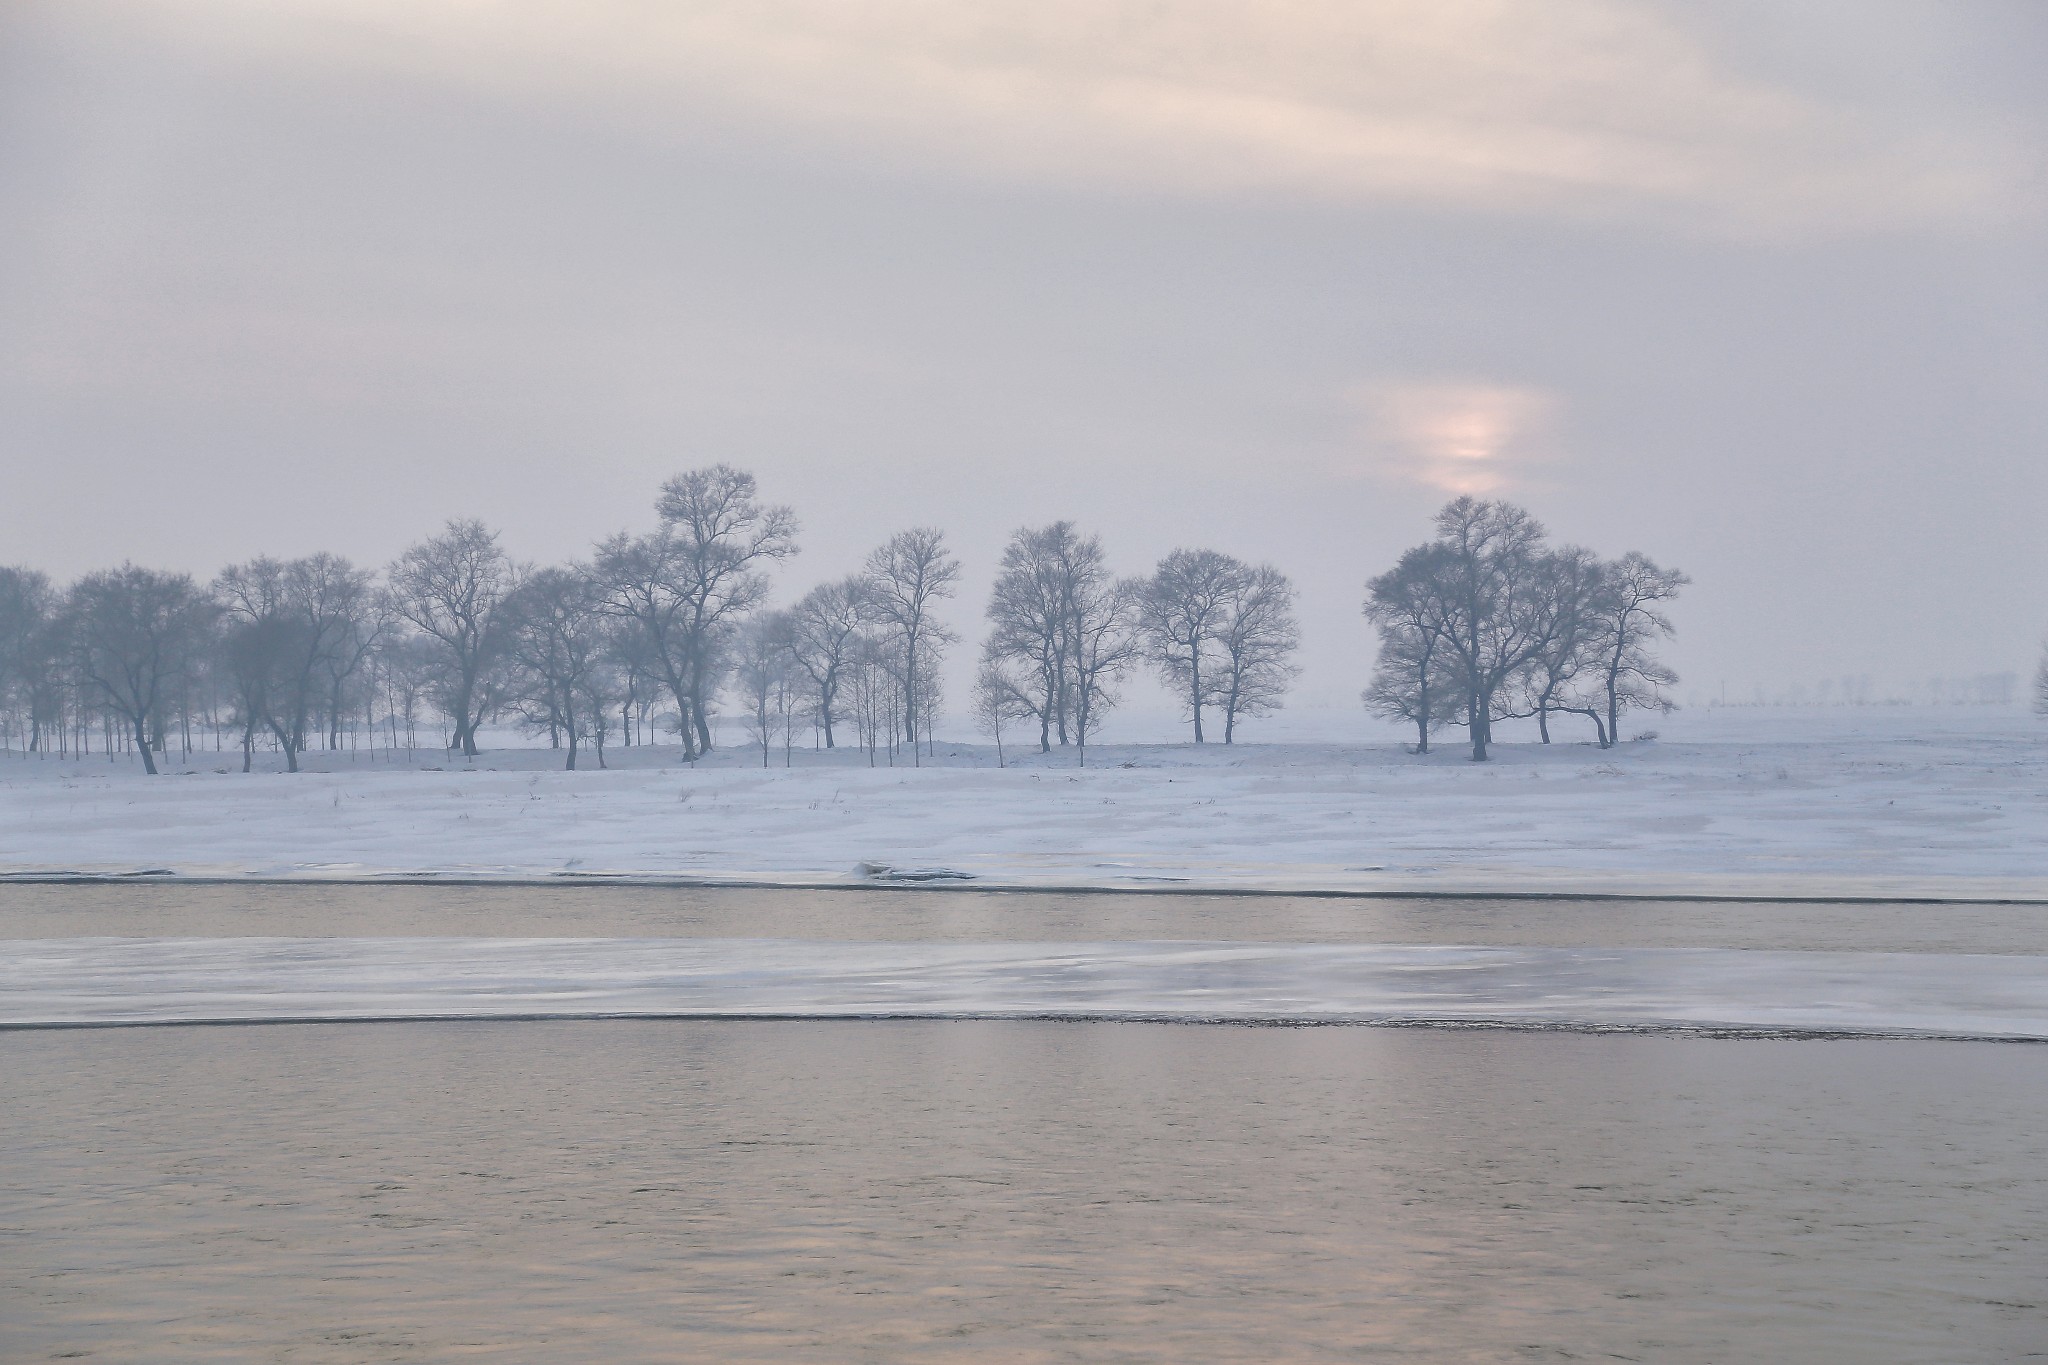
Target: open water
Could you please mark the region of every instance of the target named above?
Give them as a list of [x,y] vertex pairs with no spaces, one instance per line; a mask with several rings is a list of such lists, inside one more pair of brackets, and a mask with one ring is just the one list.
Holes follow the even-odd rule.
[[[2048,1046],[1847,1034],[2029,1037],[2040,1021],[2041,910],[2022,907],[1725,906],[603,889],[0,887],[0,1068],[0,1357],[10,1360],[1551,1360],[1969,1362],[2048,1358]],[[381,1018],[265,1027],[24,1027],[38,1023]],[[1459,1027],[1243,1027],[1130,1020],[1449,1021]]]

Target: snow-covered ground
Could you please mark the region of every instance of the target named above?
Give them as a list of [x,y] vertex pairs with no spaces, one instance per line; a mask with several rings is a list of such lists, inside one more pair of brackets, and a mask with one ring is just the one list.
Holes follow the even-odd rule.
[[612,770],[559,771],[559,754],[531,746],[496,748],[468,765],[436,752],[308,754],[308,772],[240,774],[234,754],[195,753],[152,780],[127,761],[0,758],[0,874],[170,870],[182,875],[572,877],[618,875],[830,885],[939,869],[991,886],[1294,890],[2048,898],[2048,725],[2016,709],[1844,708],[1795,711],[1726,708],[1655,719],[1663,737],[1604,751],[1579,743],[1501,743],[1489,765],[1468,763],[1452,735],[1425,758],[1355,714],[1304,712],[1258,726],[1261,742],[1233,746],[1130,742],[1091,747],[1085,771],[1070,750],[1045,757],[1011,747],[1003,769],[989,746],[942,742],[924,767],[869,767],[865,753],[796,751],[788,769],[736,744],[692,768],[668,745],[609,752]]

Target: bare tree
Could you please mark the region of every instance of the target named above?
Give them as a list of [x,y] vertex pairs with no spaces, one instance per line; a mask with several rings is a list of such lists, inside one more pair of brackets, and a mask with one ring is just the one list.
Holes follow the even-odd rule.
[[1414,753],[1428,754],[1430,736],[1444,726],[1458,723],[1464,714],[1456,690],[1442,679],[1447,651],[1442,649],[1439,637],[1398,622],[1381,625],[1375,671],[1361,697],[1369,713],[1414,725],[1418,733]]
[[239,726],[243,773],[251,772],[257,729],[269,727],[286,754],[289,771],[297,772],[297,737],[288,721],[279,718],[292,710],[290,702],[279,700],[293,695],[290,660],[303,655],[303,625],[280,614],[268,613],[254,619],[229,618],[218,649],[234,707],[234,722]]
[[1222,665],[1217,693],[1225,721],[1224,743],[1233,744],[1236,725],[1241,718],[1265,715],[1277,710],[1298,671],[1292,660],[1299,645],[1299,629],[1293,612],[1294,590],[1288,578],[1269,564],[1246,568],[1232,582],[1218,636]]
[[297,772],[316,707],[326,706],[330,749],[334,746],[343,704],[342,687],[356,671],[369,647],[370,576],[337,556],[323,553],[287,562],[263,557],[224,569],[213,587],[230,620],[227,661],[243,714],[244,771],[248,769],[255,723],[269,728],[286,757],[288,771]]
[[73,662],[83,685],[130,731],[148,774],[158,773],[152,751],[162,743],[162,709],[178,681],[191,669],[206,646],[216,613],[214,605],[188,575],[167,573],[126,565],[119,569],[88,574],[69,590],[66,615]]
[[613,728],[611,717],[617,711],[621,730],[625,729],[631,695],[629,684],[629,664],[633,626],[601,615],[598,621],[598,647],[589,667],[575,681],[573,689],[579,702],[600,769],[607,768],[606,745]]
[[1437,543],[1447,554],[1440,566],[1447,576],[1446,591],[1432,597],[1446,611],[1442,633],[1461,678],[1473,761],[1485,761],[1502,689],[1523,669],[1543,641],[1539,564],[1544,554],[1542,526],[1524,510],[1502,501],[1482,501],[1467,496],[1447,504],[1437,515]]
[[1640,552],[1631,551],[1605,568],[1603,589],[1595,599],[1599,654],[1598,680],[1607,712],[1603,747],[1619,742],[1618,721],[1624,709],[1672,710],[1673,705],[1662,689],[1676,684],[1678,675],[1651,654],[1655,644],[1673,634],[1673,624],[1661,608],[1692,581],[1681,571],[1661,568]]
[[1119,699],[1116,685],[1141,656],[1136,610],[1142,581],[1113,579],[1096,556],[1095,563],[1076,575],[1072,594],[1070,624],[1077,763],[1085,767],[1086,743]]
[[1147,657],[1182,702],[1192,721],[1194,743],[1204,743],[1203,709],[1221,698],[1221,630],[1232,594],[1240,589],[1249,570],[1241,561],[1212,550],[1176,549],[1162,559],[1138,595],[1138,620]]
[[1035,712],[1021,685],[1010,673],[1003,661],[985,655],[978,671],[973,691],[973,705],[975,717],[982,731],[992,737],[997,747],[999,768],[1006,767],[1002,732],[1006,722],[1031,718]]
[[858,739],[867,750],[871,767],[876,766],[881,746],[885,743],[884,735],[893,737],[899,714],[900,683],[891,666],[893,662],[885,643],[875,635],[865,632],[856,639],[849,659],[846,676]]
[[417,746],[417,727],[422,706],[426,700],[434,672],[433,641],[410,628],[384,631],[380,634],[374,658],[377,679],[382,691],[393,747],[399,744],[399,729],[403,726],[403,744],[409,755]]
[[328,749],[338,749],[340,718],[351,707],[351,696],[390,621],[387,601],[373,588],[374,574],[357,570],[344,558],[320,553],[306,561],[327,642],[321,653],[320,668],[324,680]]
[[[688,722],[694,711],[694,690],[708,675],[708,662],[699,662],[714,643],[697,627],[698,604],[693,594],[693,578],[683,545],[667,526],[639,538],[620,534],[598,546],[596,561],[606,588],[607,608],[631,628],[631,644],[627,655],[635,697],[644,707],[658,687],[665,687],[678,707],[686,759],[697,756],[696,731]],[[644,678],[649,685],[644,696],[637,684]]]
[[508,654],[523,679],[523,692],[530,702],[529,723],[565,739],[565,770],[575,770],[582,738],[602,719],[593,720],[587,705],[593,673],[605,666],[609,623],[601,613],[602,589],[590,570],[580,565],[543,568],[527,576],[507,601]]
[[1582,682],[1599,668],[1596,608],[1606,587],[1606,568],[1589,549],[1570,546],[1540,557],[1532,567],[1537,581],[1531,603],[1536,644],[1515,683],[1520,697],[1513,714],[1537,718],[1541,743],[1551,743],[1549,717],[1555,711],[1591,714],[1580,694]]
[[869,556],[867,605],[872,618],[888,631],[896,646],[904,694],[904,728],[911,742],[914,766],[918,761],[918,732],[921,720],[929,720],[925,681],[938,673],[938,651],[958,636],[931,615],[934,602],[952,597],[960,572],[958,563],[944,546],[942,533],[937,528],[923,527],[899,532]]
[[840,717],[840,694],[849,662],[866,619],[870,581],[862,574],[814,587],[789,610],[789,650],[801,674],[827,750],[835,747],[835,723]]
[[686,635],[687,701],[679,695],[686,723],[693,728],[698,752],[708,752],[712,746],[708,707],[711,685],[718,672],[719,650],[730,630],[765,598],[768,581],[761,569],[797,553],[797,522],[791,507],[761,503],[753,474],[721,464],[677,474],[664,484],[656,506],[682,572],[680,587],[687,604]]
[[1070,676],[1068,671],[1070,576],[1068,567],[1080,540],[1071,523],[1061,521],[1041,529],[1019,529],[1005,547],[987,613],[992,628],[986,647],[991,656],[1011,666],[1029,681],[1020,685],[1038,723],[1040,752],[1050,752],[1055,730],[1060,744],[1068,743]]
[[0,567],[0,709],[18,717],[25,752],[42,753],[46,730],[57,723],[59,597],[46,574],[23,567]]
[[1005,548],[987,614],[991,627],[985,653],[1010,669],[1039,723],[1041,752],[1050,752],[1054,739],[1066,746],[1095,724],[1114,697],[1112,686],[1136,656],[1136,584],[1118,584],[1109,571],[1099,538],[1081,535],[1070,522],[1061,521],[1042,528],[1018,530]]
[[750,619],[741,629],[734,677],[746,707],[749,734],[761,750],[763,768],[769,767],[773,743],[778,734],[786,734],[790,716],[795,663],[790,650],[790,621],[786,613],[767,612]]
[[449,521],[443,533],[408,549],[388,570],[389,602],[393,611],[435,642],[438,698],[454,728],[454,746],[469,758],[477,755],[476,730],[495,704],[494,675],[508,642],[505,602],[517,585],[518,571],[500,547],[495,533],[473,519]]
[[1363,696],[1367,709],[1387,719],[1407,721],[1417,726],[1417,753],[1428,754],[1431,732],[1460,715],[1451,651],[1446,639],[1454,614],[1448,600],[1456,591],[1448,553],[1442,546],[1426,545],[1405,552],[1395,568],[1369,581],[1364,613],[1378,627],[1379,651],[1374,675]]

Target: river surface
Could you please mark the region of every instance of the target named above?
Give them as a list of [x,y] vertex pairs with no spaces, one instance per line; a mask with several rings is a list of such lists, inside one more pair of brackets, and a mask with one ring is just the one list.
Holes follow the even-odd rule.
[[[1863,1038],[1677,1036],[1669,1020],[1632,1029],[1266,1027],[1030,1018],[439,1019],[230,1027],[0,1029],[0,1358],[176,1361],[1215,1360],[2002,1362],[2048,1357],[2048,1054],[2041,1044]],[[388,996],[393,971],[434,992],[466,972],[474,1014],[512,986],[648,966],[646,945],[775,989],[816,991],[819,972],[902,985],[935,961],[965,994],[1045,989],[1046,944],[1108,955],[1077,964],[1099,1005],[1152,989],[1160,1017],[1244,1018],[1249,987],[1295,989],[1308,962],[1324,991],[1361,989],[1408,950],[1467,993],[1473,978],[1442,955],[1507,951],[1482,994],[1554,1022],[1555,964],[1624,963],[1666,985],[1682,959],[1699,1000],[1842,1007],[1811,989],[1813,969],[1851,978],[1882,1029],[1902,1006],[1867,992],[1889,970],[1926,1006],[1956,1012],[1992,978],[2031,1000],[2047,950],[2039,908],[1705,905],[522,888],[9,887],[0,887],[1,1014],[25,1023],[34,972],[53,969],[95,1002],[216,996],[228,970],[246,1018],[288,1019],[314,988]],[[702,991],[706,979],[669,961],[660,989]]]

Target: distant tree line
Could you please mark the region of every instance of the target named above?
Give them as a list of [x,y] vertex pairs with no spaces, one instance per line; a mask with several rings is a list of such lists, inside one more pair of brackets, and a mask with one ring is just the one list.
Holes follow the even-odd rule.
[[[743,723],[765,766],[800,742],[922,761],[943,701],[944,657],[959,638],[937,615],[959,586],[960,565],[937,528],[908,528],[876,548],[857,572],[810,588],[787,607],[770,607],[770,569],[798,552],[794,511],[763,500],[751,473],[717,464],[677,475],[661,487],[653,529],[609,537],[584,561],[538,568],[514,561],[482,522],[457,519],[376,573],[331,554],[229,565],[210,582],[132,565],[91,573],[61,590],[37,570],[0,567],[0,745],[40,754],[135,752],[153,774],[160,754],[235,747],[247,772],[258,749],[279,753],[291,772],[309,748],[419,748],[422,725],[437,725],[448,750],[475,757],[483,726],[511,721],[563,751],[565,768],[670,729],[688,759],[710,751],[721,706]],[[1370,583],[1364,611],[1379,631],[1379,661],[1363,700],[1374,713],[1413,725],[1419,752],[1447,724],[1467,730],[1475,759],[1486,759],[1495,721],[1531,716],[1547,744],[1557,717],[1583,716],[1606,748],[1629,710],[1666,709],[1674,676],[1654,652],[1673,628],[1664,608],[1689,580],[1635,552],[1609,562],[1578,546],[1552,547],[1528,512],[1503,502],[1458,498],[1436,516],[1435,536]],[[1295,591],[1284,573],[1209,549],[1175,549],[1144,577],[1117,577],[1098,538],[1065,521],[1015,531],[1001,553],[969,708],[1003,760],[1008,732],[1046,753],[1070,745],[1081,763],[1130,675],[1150,669],[1178,701],[1196,742],[1234,743],[1242,721],[1278,710],[1296,673]]]
[[1671,710],[1667,691],[1678,679],[1654,651],[1674,630],[1664,607],[1691,581],[1681,572],[1661,567],[1637,551],[1610,562],[1579,546],[1552,547],[1540,522],[1512,503],[1460,497],[1438,512],[1433,539],[1404,553],[1394,568],[1369,581],[1364,610],[1379,632],[1379,661],[1363,699],[1374,713],[1415,726],[1418,752],[1428,752],[1431,733],[1445,724],[1466,729],[1475,761],[1488,758],[1493,723],[1512,718],[1535,718],[1542,742],[1550,743],[1553,716],[1578,716],[1590,721],[1602,749],[1618,742],[1621,716],[1630,710]]
[[[943,658],[958,639],[936,612],[956,592],[961,568],[937,528],[909,528],[877,547],[857,573],[813,587],[785,609],[769,607],[770,569],[797,553],[798,524],[791,508],[764,502],[752,474],[722,464],[679,474],[661,487],[653,529],[605,539],[585,561],[539,568],[514,561],[482,522],[457,519],[377,573],[330,554],[232,564],[210,581],[131,565],[89,574],[64,589],[30,568],[0,568],[0,743],[34,754],[137,753],[151,774],[162,755],[234,747],[248,772],[259,749],[280,754],[291,772],[308,749],[421,747],[421,726],[436,724],[449,751],[476,756],[482,727],[508,720],[548,739],[572,770],[586,752],[604,767],[607,746],[649,743],[657,725],[672,729],[687,759],[711,750],[721,701],[741,720],[766,765],[779,743],[785,764],[802,731],[820,748],[863,747],[871,763],[907,747],[913,763],[929,752],[943,695]],[[1207,550],[1175,550],[1149,578],[1112,575],[1099,540],[1061,521],[1010,538],[993,594],[972,709],[1001,747],[1005,725],[1030,727],[1042,752],[1073,745],[1079,762],[1132,671],[1152,667],[1184,702],[1198,742],[1220,721],[1224,743],[1234,742],[1238,721],[1277,709],[1294,671],[1293,588],[1280,572]]]

